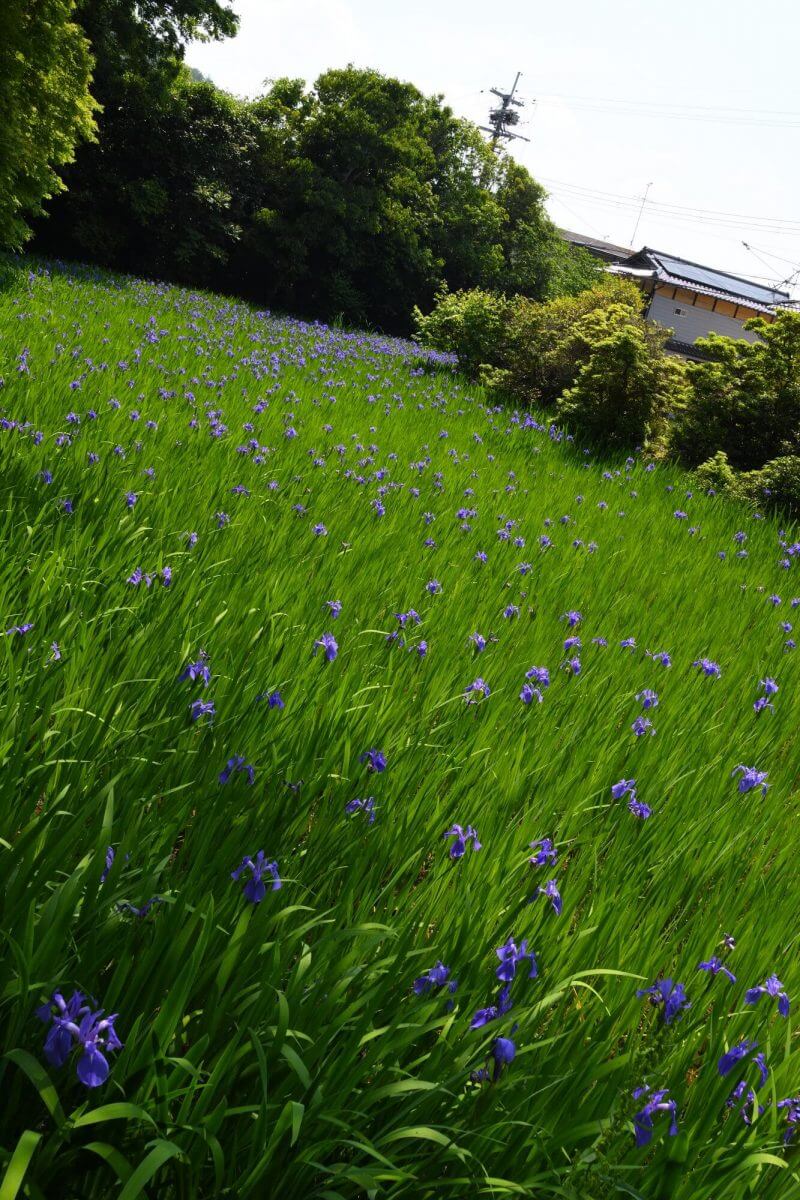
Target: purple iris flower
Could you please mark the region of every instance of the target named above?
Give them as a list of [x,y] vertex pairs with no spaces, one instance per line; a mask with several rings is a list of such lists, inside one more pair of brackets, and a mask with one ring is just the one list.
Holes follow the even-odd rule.
[[714,976],[720,973],[724,974],[732,984],[736,982],[735,976],[718,956],[714,955],[711,959],[699,963],[697,969],[709,972]]
[[699,668],[702,673],[708,677],[713,677],[717,678],[721,676],[721,669],[718,663],[704,657],[693,662],[691,666]]
[[[753,1121],[752,1114],[757,1102],[756,1093],[746,1080],[741,1080],[732,1091],[726,1102],[726,1107],[731,1110],[740,1104],[739,1112],[745,1126],[751,1126]],[[760,1103],[757,1107],[758,1116],[763,1115],[765,1108]],[[764,1060],[764,1055],[758,1055],[757,1058]]]
[[125,501],[126,505],[130,510],[134,507],[137,502],[138,497],[136,493],[130,492],[125,495]]
[[446,966],[439,960],[434,967],[425,972],[413,982],[413,992],[419,996],[426,995],[435,988],[441,988],[447,985],[450,992],[454,992],[458,986],[455,980],[448,983],[450,968]]
[[758,714],[766,709],[768,709],[774,712],[774,705],[768,700],[766,696],[761,696],[754,702],[753,707],[754,712]]
[[316,655],[318,649],[324,650],[325,660],[330,663],[334,661],[338,654],[338,645],[332,633],[323,633],[314,643],[312,654]]
[[636,994],[639,999],[647,995],[654,1006],[663,1005],[663,1017],[665,1025],[670,1025],[675,1018],[681,1015],[682,1011],[691,1006],[686,996],[684,987],[681,983],[675,982],[669,978],[665,978],[656,981],[651,987],[643,989],[637,989]]
[[37,1018],[50,1025],[44,1047],[45,1058],[56,1069],[65,1064],[75,1045],[79,1046],[83,1052],[76,1065],[77,1078],[89,1089],[102,1085],[108,1077],[110,1068],[104,1052],[115,1051],[123,1047],[114,1027],[117,1013],[104,1018],[102,1011],[93,1012],[81,993],[75,991],[67,1002],[57,991],[48,1003],[41,1005],[36,1011]]
[[108,846],[105,855],[105,865],[100,878],[100,884],[105,883],[113,865],[115,858],[115,851],[112,846]]
[[266,699],[269,708],[281,710],[286,707],[279,691],[275,691],[270,693],[262,693],[256,696],[256,703]]
[[129,902],[125,901],[118,902],[116,906],[118,912],[122,913],[126,913],[141,920],[146,917],[156,904],[161,904],[165,901],[159,896],[152,897],[141,906],[137,907]]
[[629,637],[621,640],[620,645],[621,648],[625,648],[636,649],[636,641],[635,637]]
[[731,1048],[718,1059],[718,1071],[721,1076],[726,1076],[735,1065],[743,1059],[749,1056],[757,1047],[758,1042],[744,1039]]
[[255,780],[255,772],[253,766],[245,763],[244,756],[237,755],[230,758],[219,775],[219,783],[223,785],[227,784],[230,778],[233,773],[242,772],[247,774],[248,780],[248,784],[252,786]]
[[471,842],[473,853],[482,850],[482,845],[479,841],[477,831],[469,824],[465,830],[460,824],[455,824],[442,835],[447,838],[452,836],[455,840],[449,849],[449,855],[451,859],[460,859],[465,853],[467,844]]
[[432,578],[426,585],[426,590],[429,594],[433,595],[441,593],[442,589],[442,586],[438,580]]
[[532,866],[552,865],[556,864],[558,851],[550,838],[545,837],[529,844],[530,848],[537,852],[528,859]]
[[348,802],[345,806],[345,813],[351,815],[361,810],[367,816],[369,825],[375,822],[375,805],[374,798],[371,796],[364,799],[356,798]]
[[622,779],[612,786],[611,790],[612,798],[616,800],[623,798],[626,794],[635,794],[636,782],[633,778],[629,780]]
[[570,628],[573,628],[581,622],[582,618],[582,614],[579,611],[571,610],[562,615],[561,619],[566,620]]
[[518,947],[513,938],[509,938],[503,946],[496,948],[495,952],[500,962],[495,974],[502,984],[510,984],[515,978],[518,965],[524,962],[530,962],[529,978],[536,978],[538,974],[538,968],[534,952],[527,949],[527,939],[523,939]]
[[374,748],[371,748],[360,755],[359,760],[362,764],[366,764],[368,772],[381,773],[385,771],[386,767],[386,759],[383,752]]
[[754,1005],[765,995],[771,998],[777,998],[778,1013],[784,1018],[788,1017],[790,1010],[790,1000],[781,982],[776,975],[772,974],[766,980],[764,984],[747,990],[745,994],[745,1004]]
[[541,688],[546,688],[550,686],[550,677],[549,670],[545,667],[539,667],[533,666],[526,673],[526,678],[533,681]]
[[514,604],[510,604],[504,609],[503,614],[504,618],[511,619],[519,617],[519,613],[520,611],[518,606]]
[[329,600],[325,602],[330,611],[332,619],[338,618],[342,609],[342,605],[341,601],[335,600]]
[[540,704],[543,700],[543,695],[540,689],[526,682],[522,687],[519,697],[524,704],[530,704],[535,697]]
[[533,898],[534,901],[540,895],[548,898],[556,915],[561,915],[563,907],[563,901],[557,886],[556,880],[549,880],[545,886],[538,887]]
[[516,1054],[516,1045],[510,1038],[496,1037],[493,1042],[490,1050],[490,1054],[494,1062],[492,1082],[497,1082],[503,1068],[511,1064]]
[[744,765],[740,764],[733,770],[732,775],[741,773],[741,777],[739,778],[737,788],[740,793],[746,793],[754,789],[761,788],[762,795],[766,795],[769,785],[766,781],[768,776],[768,772],[762,772],[753,767],[748,767]]
[[629,811],[636,817],[643,820],[648,819],[652,814],[651,808],[645,803],[641,801],[634,795],[629,798],[628,807]]
[[208,717],[211,723],[216,714],[214,701],[205,702],[201,699],[196,699],[190,704],[191,720],[195,722],[204,717]]
[[490,697],[490,687],[483,679],[479,677],[466,687],[464,694],[465,699],[467,703],[478,703],[477,695],[481,695],[485,698]]
[[771,677],[767,677],[760,681],[760,686],[764,691],[766,698],[775,695],[779,689],[777,682]]
[[644,709],[647,710],[658,706],[659,702],[658,694],[653,689],[645,689],[636,695],[636,699],[641,702]]
[[513,1008],[513,1002],[510,995],[510,985],[506,985],[499,989],[497,1003],[476,1011],[470,1024],[470,1030],[476,1030],[505,1014]]
[[478,631],[470,635],[469,640],[475,648],[476,652],[481,652],[485,649],[486,639]]
[[326,526],[322,523],[318,523],[313,526],[312,531],[315,536],[327,536],[328,532]]
[[263,850],[259,850],[254,860],[251,856],[245,856],[240,865],[231,874],[231,879],[237,882],[245,871],[250,871],[250,878],[246,881],[243,891],[246,899],[254,904],[260,903],[266,895],[266,885],[263,880],[263,876],[268,874],[272,879],[271,890],[275,891],[283,887],[279,875],[276,861],[265,862],[265,854]]
[[215,516],[218,528],[222,528],[230,523],[230,516],[222,511],[216,513]]
[[210,679],[210,669],[208,663],[208,656],[201,649],[197,661],[189,664],[179,676],[177,681],[181,682],[187,680],[195,682],[199,679],[203,680],[205,686],[208,686]]
[[564,650],[567,654],[574,650],[580,650],[582,646],[581,638],[576,635],[565,639],[564,644]]
[[670,1095],[668,1089],[661,1089],[651,1093],[650,1086],[646,1085],[635,1090],[632,1094],[634,1099],[639,1099],[649,1093],[649,1097],[643,1107],[633,1118],[635,1137],[637,1147],[643,1147],[651,1141],[653,1134],[653,1118],[663,1114],[670,1113],[669,1135],[674,1136],[678,1135],[677,1114],[677,1101],[665,1099]]
[[787,1144],[793,1140],[800,1124],[800,1096],[796,1096],[783,1099],[777,1103],[777,1108],[785,1110],[787,1127],[784,1133],[784,1142]]
[[579,657],[575,656],[564,663],[562,665],[564,669],[574,676],[577,676],[581,673],[582,665]]
[[639,716],[634,721],[631,727],[633,732],[637,737],[642,736],[648,733],[655,735],[656,731],[649,718]]

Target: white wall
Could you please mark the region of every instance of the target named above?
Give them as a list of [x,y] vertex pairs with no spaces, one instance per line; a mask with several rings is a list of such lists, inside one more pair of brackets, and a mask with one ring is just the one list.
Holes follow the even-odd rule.
[[743,329],[743,321],[706,309],[691,305],[678,299],[670,299],[657,293],[653,298],[648,314],[649,318],[666,327],[673,329],[675,339],[690,344],[711,332],[752,342],[757,340],[756,333]]

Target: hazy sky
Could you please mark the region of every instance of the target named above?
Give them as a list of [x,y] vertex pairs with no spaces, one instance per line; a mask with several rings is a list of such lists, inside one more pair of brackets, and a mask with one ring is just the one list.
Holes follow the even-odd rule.
[[653,181],[636,236],[636,247],[646,244],[709,265],[778,283],[800,267],[800,4],[795,0],[773,0],[769,5],[740,0],[504,0],[234,0],[241,19],[239,36],[223,43],[190,45],[186,59],[222,87],[241,95],[257,95],[266,79],[287,76],[313,81],[325,68],[352,63],[410,80],[426,93],[442,93],[456,112],[483,124],[490,100],[488,87],[509,88],[520,70],[519,96],[526,101],[519,129],[531,142],[512,142],[511,151],[548,189],[550,215],[560,226],[631,245],[641,195]]

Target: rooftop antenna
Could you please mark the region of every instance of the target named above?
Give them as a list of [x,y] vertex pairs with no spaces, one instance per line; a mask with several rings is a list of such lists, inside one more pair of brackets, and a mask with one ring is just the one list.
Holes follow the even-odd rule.
[[635,250],[635,241],[641,219],[649,191],[653,185],[653,181],[649,181],[646,187],[636,221],[631,239],[631,245]]
[[512,127],[518,125],[520,120],[520,114],[518,110],[524,106],[524,101],[515,98],[516,89],[522,72],[517,72],[512,89],[507,93],[493,87],[488,90],[499,98],[500,103],[491,109],[489,115],[489,125],[480,127],[484,131],[491,134],[491,145],[494,150],[501,139],[509,140],[514,139],[530,141],[530,139],[514,131]]

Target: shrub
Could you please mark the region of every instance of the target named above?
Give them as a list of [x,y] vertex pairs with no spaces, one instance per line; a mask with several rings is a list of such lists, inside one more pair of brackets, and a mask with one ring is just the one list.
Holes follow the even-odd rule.
[[732,465],[741,470],[756,470],[777,456],[796,454],[800,449],[800,313],[780,311],[772,323],[760,318],[748,322],[745,327],[758,333],[760,339],[754,343],[711,335],[697,343],[709,356],[709,361],[690,366],[691,398],[672,433],[672,448],[685,464],[694,465],[702,462],[720,449],[726,453]]
[[556,405],[556,418],[597,443],[628,447],[644,441],[650,429],[658,387],[657,368],[651,357],[642,331],[629,325],[613,329],[613,320],[605,316],[610,332],[600,340],[592,341],[588,361],[581,366],[575,386],[566,390]]
[[767,462],[760,471],[750,473],[752,478],[749,489],[754,499],[776,506],[788,515],[796,517],[800,516],[800,455],[785,455]]
[[504,365],[508,351],[508,325],[514,302],[495,294],[475,289],[450,292],[445,288],[438,291],[434,309],[426,316],[415,306],[412,315],[417,339],[427,347],[457,354],[463,368],[477,378],[481,366],[500,367]]
[[586,319],[615,307],[614,326],[620,328],[632,323],[645,331],[642,294],[635,284],[618,278],[607,277],[603,281],[579,294],[540,304],[518,297],[511,311],[507,368],[507,387],[514,398],[524,403],[553,404],[564,390],[575,383],[580,369],[589,357],[592,326],[586,324]]
[[728,460],[726,453],[720,450],[697,467],[694,474],[698,484],[703,490],[712,490],[719,493],[729,493],[733,491],[736,483],[736,475]]

